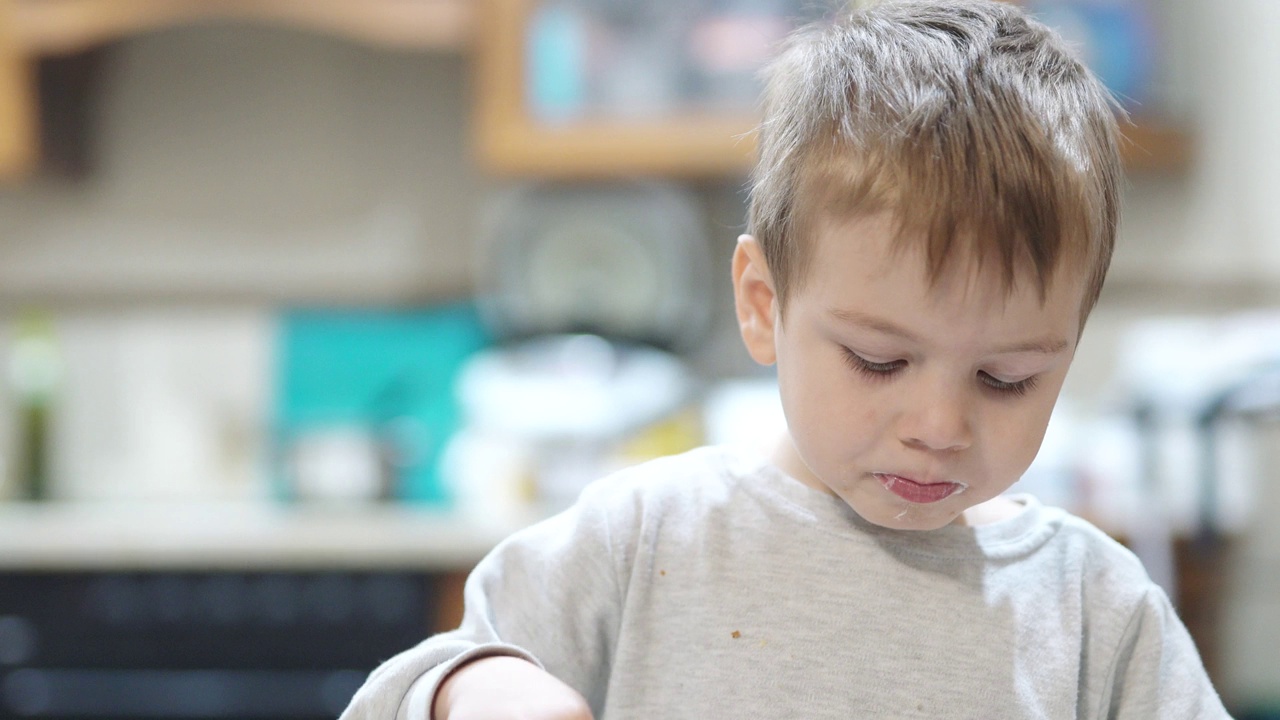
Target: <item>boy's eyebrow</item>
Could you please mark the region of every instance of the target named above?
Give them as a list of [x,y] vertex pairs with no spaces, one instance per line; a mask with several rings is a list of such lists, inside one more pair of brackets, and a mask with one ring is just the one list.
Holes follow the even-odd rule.
[[918,343],[919,339],[915,334],[887,320],[858,311],[839,308],[833,308],[829,310],[831,315],[844,322],[861,326],[868,329],[902,338],[909,341]]
[[[858,325],[871,330],[898,337],[913,343],[920,343],[919,338],[913,333],[885,319],[854,310],[832,308],[829,312],[838,319],[847,323]],[[993,354],[1007,354],[1030,353],[1053,355],[1068,349],[1069,343],[1066,339],[1043,338],[1019,342],[997,348]]]

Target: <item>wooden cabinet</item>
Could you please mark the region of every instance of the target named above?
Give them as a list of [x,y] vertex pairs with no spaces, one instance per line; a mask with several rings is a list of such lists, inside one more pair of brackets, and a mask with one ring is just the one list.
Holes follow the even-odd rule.
[[471,0],[0,0],[0,180],[20,179],[32,169],[38,157],[38,101],[34,85],[34,66],[38,58],[75,53],[137,34],[175,26],[214,21],[250,22],[294,27],[337,36],[385,48],[418,51],[453,51],[466,45],[470,40],[473,16]]
[[[486,0],[483,25],[476,26],[476,150],[483,168],[494,175],[583,179],[638,174],[719,178],[745,175],[751,168],[755,154],[754,127],[758,119],[749,113],[721,114],[676,111],[640,121],[616,120],[584,113],[581,117],[544,122],[529,108],[526,63],[539,0]],[[1123,155],[1131,171],[1178,171],[1185,168],[1191,156],[1191,142],[1181,129],[1139,117],[1124,129]]]
[[[746,174],[755,154],[753,129],[757,119],[746,113],[676,111],[638,121],[583,119],[549,124],[538,119],[527,107],[525,87],[528,28],[537,0],[175,0],[0,0],[0,181],[20,179],[32,170],[39,156],[38,105],[33,72],[38,58],[74,53],[137,34],[173,26],[228,20],[304,28],[386,48],[419,51],[459,51],[476,44],[475,150],[481,166],[492,175],[585,178],[641,174],[688,177],[727,178]],[[1134,171],[1177,171],[1187,166],[1192,144],[1180,129],[1141,119],[1126,129],[1125,158]]]
[[0,0],[0,179],[20,176],[30,171],[37,158],[36,113],[33,85],[33,71],[30,60],[20,46],[15,17],[15,0]]
[[37,54],[70,52],[149,30],[208,21],[227,20],[280,24],[325,32],[381,46],[411,49],[453,48],[465,42],[470,32],[472,14],[469,0],[245,0],[6,0],[12,7],[22,44],[30,52]]

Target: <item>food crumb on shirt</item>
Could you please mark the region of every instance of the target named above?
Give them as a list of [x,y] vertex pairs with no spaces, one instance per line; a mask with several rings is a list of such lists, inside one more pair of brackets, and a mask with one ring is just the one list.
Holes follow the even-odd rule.
[[737,639],[741,637],[741,632],[737,630],[733,630],[731,634],[732,638]]

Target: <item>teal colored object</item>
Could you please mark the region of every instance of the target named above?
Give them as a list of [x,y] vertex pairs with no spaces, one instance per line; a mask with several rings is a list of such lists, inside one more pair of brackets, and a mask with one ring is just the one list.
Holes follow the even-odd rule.
[[530,25],[527,45],[526,76],[528,99],[538,119],[551,122],[571,120],[582,112],[585,98],[586,29],[584,20],[575,9],[561,5],[552,4],[538,8]]
[[461,422],[453,387],[459,370],[472,354],[492,343],[473,305],[462,304],[415,310],[358,310],[302,309],[287,312],[282,318],[278,348],[276,419],[278,461],[276,476],[278,495],[286,499],[294,496],[283,463],[291,442],[309,431],[337,427],[361,427],[380,441],[393,459],[389,493],[394,500],[444,506],[450,499],[437,471],[440,451]]

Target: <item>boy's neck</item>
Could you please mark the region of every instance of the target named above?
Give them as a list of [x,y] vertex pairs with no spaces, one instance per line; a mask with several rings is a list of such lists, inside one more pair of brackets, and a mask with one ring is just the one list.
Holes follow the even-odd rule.
[[990,524],[1011,518],[1023,510],[1025,504],[1002,495],[966,509],[952,524],[971,527]]

